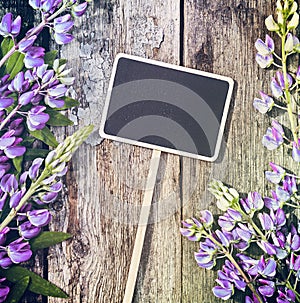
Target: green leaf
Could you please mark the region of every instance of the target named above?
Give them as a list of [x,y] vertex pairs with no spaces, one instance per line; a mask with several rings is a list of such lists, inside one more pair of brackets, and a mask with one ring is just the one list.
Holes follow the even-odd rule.
[[5,37],[1,43],[1,53],[2,57],[7,54],[10,49],[14,46],[14,42],[13,41],[10,37],[6,37],[6,39]]
[[55,137],[48,127],[46,125],[43,129],[34,131],[29,131],[30,134],[37,139],[43,142],[49,146],[53,147],[57,147],[58,143]]
[[25,154],[25,160],[28,161],[34,160],[36,158],[40,157],[44,158],[48,155],[49,151],[48,149],[41,149],[36,148],[32,149],[27,149],[26,153]]
[[72,235],[67,233],[61,232],[53,232],[49,231],[51,232],[43,232],[38,236],[30,241],[30,245],[32,250],[35,251],[39,249],[44,249],[64,241],[72,237]]
[[24,67],[24,61],[23,63],[24,58],[24,54],[20,53],[21,52],[16,51],[8,60],[6,64],[5,65],[5,72],[6,74],[10,74],[10,78],[8,79],[13,79]]
[[49,114],[50,118],[47,122],[48,125],[53,126],[68,126],[73,125],[73,122],[64,115],[55,110],[51,109],[48,109],[44,111]]
[[56,111],[61,111],[75,107],[78,107],[80,104],[80,102],[72,98],[65,96],[64,97],[60,98],[64,100],[64,105],[63,107],[52,109]]
[[53,67],[53,63],[57,56],[58,51],[56,50],[51,50],[53,51],[46,52],[44,57],[44,61],[46,65],[47,64],[51,67]]
[[5,301],[7,303],[18,303],[21,299],[28,287],[29,286],[30,278],[29,276],[24,276],[24,277],[17,281],[18,282],[14,285],[10,291],[8,296]]
[[27,269],[20,266],[13,266],[8,269],[0,269],[0,275],[6,277],[10,282],[15,283],[25,277],[30,277],[30,282],[28,288],[29,291],[46,296],[49,296],[61,298],[68,298],[68,295],[62,290],[58,287],[52,283],[44,279],[38,275],[32,272]]
[[21,156],[13,158],[13,164],[17,172],[18,173],[19,173],[23,170],[22,169],[23,156]]
[[69,97],[65,97],[61,98],[63,99],[65,103],[63,107],[55,109],[59,111],[62,110],[68,109],[73,107],[77,107],[81,104],[78,101]]

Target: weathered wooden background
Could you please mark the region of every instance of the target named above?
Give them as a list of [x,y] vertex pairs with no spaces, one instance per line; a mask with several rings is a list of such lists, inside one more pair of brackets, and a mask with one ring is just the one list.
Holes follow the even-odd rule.
[[[261,146],[261,139],[271,118],[262,116],[253,110],[252,101],[261,89],[267,90],[272,71],[261,71],[254,61],[255,52],[254,43],[257,38],[265,35],[264,19],[273,12],[275,1],[255,0],[222,0],[218,1],[196,0],[94,0],[84,17],[76,22],[75,42],[61,48],[61,56],[69,59],[69,64],[77,78],[71,94],[80,100],[81,108],[69,113],[76,124],[99,124],[113,61],[118,52],[123,52],[229,76],[235,80],[235,87],[225,132],[223,151],[216,163],[212,164],[163,153],[156,186],[153,210],[148,228],[133,302],[211,303],[218,302],[211,293],[216,273],[197,268],[193,255],[198,246],[182,238],[179,233],[180,221],[190,216],[196,216],[201,209],[206,208],[216,212],[214,200],[207,190],[207,184],[213,178],[219,178],[242,192],[253,190],[266,192],[263,174],[270,160],[283,161],[283,151],[269,152]],[[37,257],[36,269],[65,290],[71,297],[67,300],[48,298],[49,303],[59,302],[90,303],[122,302],[135,237],[136,225],[139,210],[138,206],[143,196],[143,187],[146,179],[151,151],[101,139],[96,131],[86,144],[80,148],[74,157],[67,178],[63,197],[54,206],[54,220],[50,228],[72,233],[73,239],[50,249],[46,258]],[[3,0],[0,4],[1,12],[11,9],[19,11],[29,23],[35,21],[26,0]],[[62,129],[57,133],[61,139],[78,127]],[[28,302],[35,302],[40,299],[28,298]]]

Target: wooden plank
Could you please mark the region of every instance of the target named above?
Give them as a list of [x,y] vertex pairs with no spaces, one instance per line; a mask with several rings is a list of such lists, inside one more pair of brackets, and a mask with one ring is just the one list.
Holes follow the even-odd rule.
[[[255,52],[254,43],[258,37],[264,38],[266,33],[264,19],[275,11],[272,3],[261,0],[240,1],[234,0],[222,1],[186,0],[184,8],[184,65],[232,77],[235,81],[235,88],[228,122],[226,126],[225,139],[226,146],[223,154],[215,164],[209,164],[188,159],[183,159],[183,192],[190,187],[191,169],[198,171],[199,181],[193,197],[183,210],[183,218],[197,215],[201,209],[208,209],[218,214],[213,197],[207,191],[207,184],[213,178],[217,178],[237,189],[241,192],[259,191],[263,194],[267,194],[264,172],[268,167],[268,161],[273,161],[290,165],[289,160],[284,160],[282,151],[269,152],[261,145],[261,140],[271,119],[263,116],[254,110],[252,104],[254,97],[258,96],[259,89],[269,92],[269,82],[273,72],[261,70],[255,62]],[[209,303],[220,302],[213,295],[211,290],[217,273],[197,268],[192,252],[197,251],[198,246],[183,239],[182,282],[182,302],[202,302]],[[287,125],[285,117],[281,117],[282,122]],[[242,301],[237,297],[235,302]]]
[[[151,150],[105,141],[98,145],[102,141],[95,132],[88,144],[80,148],[73,159],[66,181],[66,190],[61,201],[56,204],[60,210],[56,215],[51,229],[69,231],[74,235],[73,239],[49,250],[49,279],[58,284],[70,294],[69,302],[122,302],[135,236],[137,222],[151,155]],[[129,1],[94,1],[85,16],[77,22],[78,28],[75,32],[75,42],[62,48],[62,57],[67,57],[77,79],[72,95],[81,101],[83,108],[70,114],[75,120],[80,117],[82,123],[94,123],[98,126],[109,78],[113,59],[119,51],[174,63],[179,63],[179,4],[170,0],[144,1],[139,0]],[[178,212],[174,211],[162,222],[158,223],[162,207],[159,202],[159,211],[152,212],[153,223],[148,230],[138,278],[134,302],[180,302],[181,240],[178,236]],[[165,165],[160,166],[158,185],[155,195],[157,201],[161,195],[160,191],[172,194],[178,182],[179,157],[163,155]],[[74,129],[71,128],[59,133],[60,138]],[[173,202],[180,206],[179,195]],[[49,299],[50,303],[59,302],[59,299]]]

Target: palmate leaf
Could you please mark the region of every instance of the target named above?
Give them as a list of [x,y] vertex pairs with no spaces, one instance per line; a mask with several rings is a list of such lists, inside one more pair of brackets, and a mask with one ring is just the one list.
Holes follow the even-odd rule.
[[32,272],[27,269],[20,266],[13,266],[8,269],[0,269],[0,275],[4,277],[9,281],[13,283],[17,283],[21,279],[25,277],[30,277],[30,282],[28,286],[28,290],[34,293],[39,294],[46,296],[49,296],[61,298],[68,298],[68,295],[62,290],[58,287],[52,283],[44,279],[38,275]]
[[56,110],[50,109],[45,110],[45,112],[49,114],[50,118],[47,122],[48,125],[53,126],[69,126],[73,125],[73,121],[72,121],[64,115],[60,113]]
[[48,146],[53,147],[57,147],[58,143],[55,137],[48,127],[46,125],[43,129],[34,131],[29,131],[29,132],[32,136],[48,145]]
[[30,277],[28,276],[24,276],[24,277],[17,281],[16,283],[11,289],[8,296],[5,301],[7,303],[18,303],[21,299],[28,287],[30,282]]
[[30,241],[30,245],[33,252],[34,251],[41,249],[47,248],[54,245],[64,241],[72,237],[72,235],[68,233],[60,232],[54,232],[51,231],[47,232],[43,232],[38,236]]

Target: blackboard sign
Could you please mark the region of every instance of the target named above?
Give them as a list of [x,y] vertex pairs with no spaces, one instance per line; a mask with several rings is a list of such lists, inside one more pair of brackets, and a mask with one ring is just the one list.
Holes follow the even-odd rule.
[[102,137],[185,156],[214,162],[218,155],[233,87],[233,80],[230,78],[161,62],[123,54],[119,54],[115,60],[100,128],[100,133]]

